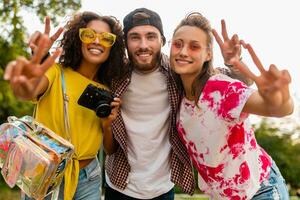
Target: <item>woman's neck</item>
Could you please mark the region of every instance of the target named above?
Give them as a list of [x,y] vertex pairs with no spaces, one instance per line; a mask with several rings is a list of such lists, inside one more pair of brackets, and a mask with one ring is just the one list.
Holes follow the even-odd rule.
[[185,94],[185,97],[189,100],[195,100],[195,97],[192,91],[192,86],[194,79],[194,77],[188,76],[182,76],[181,74],[181,79],[183,86]]
[[99,68],[99,65],[92,64],[90,63],[82,62],[76,71],[87,78],[91,80],[92,80],[96,81],[97,79],[97,72]]

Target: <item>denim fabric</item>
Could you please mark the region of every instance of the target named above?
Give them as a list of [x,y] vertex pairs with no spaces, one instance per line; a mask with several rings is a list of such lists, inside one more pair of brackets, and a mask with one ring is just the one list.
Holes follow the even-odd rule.
[[76,192],[73,198],[75,200],[100,200],[101,198],[101,187],[102,183],[101,174],[101,170],[98,159],[94,159],[89,165],[84,168],[80,170],[79,177],[79,181],[77,187]]
[[[101,187],[102,183],[101,174],[101,170],[98,159],[96,158],[84,168],[81,169],[79,173],[79,178],[77,187],[73,200],[100,200],[101,198]],[[61,183],[58,200],[63,200],[64,182]],[[44,199],[47,200],[51,200],[51,195],[49,195]],[[26,196],[25,196],[25,200],[33,200],[33,199]]]
[[261,183],[261,187],[253,197],[252,200],[290,200],[289,195],[287,187],[285,181],[280,172],[275,162],[273,160],[270,175],[268,179],[268,180]]
[[[105,200],[135,200],[139,200],[139,199],[128,196],[117,191],[111,188],[106,184],[105,191]],[[152,199],[150,200],[174,200],[174,189],[171,189],[170,191],[166,193]]]

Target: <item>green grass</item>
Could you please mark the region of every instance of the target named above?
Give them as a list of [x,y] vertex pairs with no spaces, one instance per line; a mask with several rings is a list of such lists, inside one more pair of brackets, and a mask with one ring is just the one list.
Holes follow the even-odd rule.
[[0,187],[0,200],[19,200],[20,198],[20,191],[15,189],[12,189],[4,187]]
[[195,194],[192,196],[190,196],[186,194],[175,194],[175,200],[209,200],[208,196],[206,195],[199,194]]
[[297,196],[293,196],[289,199],[292,200],[300,200],[300,198],[296,197]]

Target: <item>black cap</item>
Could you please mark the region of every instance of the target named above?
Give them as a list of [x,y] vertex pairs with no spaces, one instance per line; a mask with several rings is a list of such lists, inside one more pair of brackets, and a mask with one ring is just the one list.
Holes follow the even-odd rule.
[[[162,36],[163,42],[164,45],[166,41],[163,31],[162,22],[160,16],[155,12],[145,8],[139,8],[135,10],[126,15],[123,21],[124,29],[123,27],[124,36],[127,37],[127,34],[129,30],[136,26],[149,25],[156,27],[160,32]],[[140,15],[138,14],[136,13],[140,13]]]

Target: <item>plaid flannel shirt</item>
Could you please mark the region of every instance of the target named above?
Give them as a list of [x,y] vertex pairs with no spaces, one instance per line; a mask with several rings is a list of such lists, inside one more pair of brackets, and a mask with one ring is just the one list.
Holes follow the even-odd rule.
[[[181,96],[179,94],[176,86],[174,77],[171,72],[167,56],[163,55],[161,60],[160,71],[166,78],[167,90],[168,90],[170,105],[171,106],[169,127],[168,129],[169,139],[171,146],[170,160],[171,166],[171,181],[180,187],[182,191],[191,195],[193,194],[195,187],[195,181],[191,162],[186,149],[180,139],[176,129],[176,114],[178,109]],[[124,122],[122,118],[121,111],[119,111],[118,115],[112,126],[112,133],[119,146],[115,153],[106,157],[105,168],[111,182],[115,186],[123,190],[126,188],[128,181],[128,175],[130,171],[130,166],[128,162],[127,147],[128,138]],[[116,81],[113,83],[112,90],[116,96],[121,97],[126,90],[131,80],[132,71],[121,80]]]

